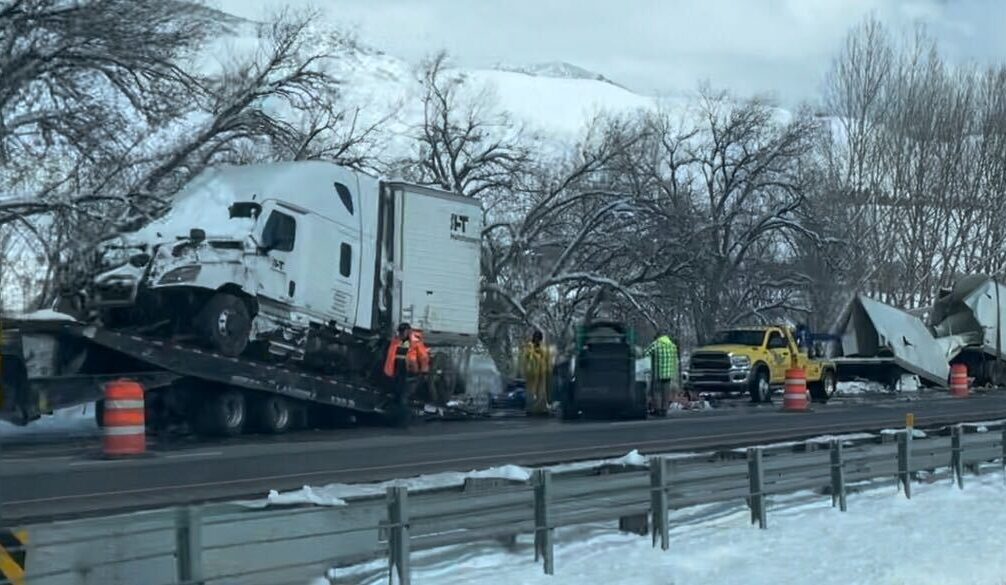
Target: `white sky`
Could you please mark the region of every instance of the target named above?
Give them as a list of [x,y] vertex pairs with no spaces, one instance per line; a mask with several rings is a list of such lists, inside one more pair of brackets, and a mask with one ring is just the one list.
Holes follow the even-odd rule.
[[848,29],[872,13],[896,30],[908,31],[921,22],[937,37],[952,60],[993,63],[1006,58],[1006,36],[1000,33],[1006,21],[1006,0],[325,0],[209,0],[215,5],[240,17],[261,18],[279,6],[313,6],[324,10],[327,19],[339,26],[354,28],[364,43],[413,62],[444,48],[458,64],[475,68],[500,62],[519,64],[565,61],[596,71],[640,93],[665,94],[693,90],[701,80],[744,94],[769,92],[786,104],[817,97],[825,74]]

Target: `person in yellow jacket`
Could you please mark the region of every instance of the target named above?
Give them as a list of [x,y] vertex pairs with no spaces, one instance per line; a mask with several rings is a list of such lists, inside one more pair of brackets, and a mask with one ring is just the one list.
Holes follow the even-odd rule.
[[520,369],[525,381],[526,391],[526,409],[528,415],[548,415],[548,391],[551,383],[552,363],[551,351],[543,343],[543,335],[541,331],[535,331],[531,339],[522,349],[520,357]]

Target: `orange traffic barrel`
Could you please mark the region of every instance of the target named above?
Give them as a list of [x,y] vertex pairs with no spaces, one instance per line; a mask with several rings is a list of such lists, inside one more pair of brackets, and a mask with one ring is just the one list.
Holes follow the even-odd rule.
[[969,383],[967,365],[958,363],[951,366],[950,383],[950,392],[951,396],[960,398],[969,396]]
[[103,424],[104,428],[103,451],[106,456],[124,456],[145,454],[146,448],[144,388],[138,383],[130,380],[118,380],[106,384],[104,391],[104,403]]
[[782,410],[790,412],[804,412],[809,410],[809,403],[805,370],[801,368],[791,368],[786,371]]

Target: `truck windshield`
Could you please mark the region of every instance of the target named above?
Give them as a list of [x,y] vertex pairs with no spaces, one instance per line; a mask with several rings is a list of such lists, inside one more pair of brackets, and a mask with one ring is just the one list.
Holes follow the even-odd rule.
[[720,345],[732,345],[761,346],[765,337],[765,332],[757,330],[729,330],[716,333],[713,340],[713,344]]

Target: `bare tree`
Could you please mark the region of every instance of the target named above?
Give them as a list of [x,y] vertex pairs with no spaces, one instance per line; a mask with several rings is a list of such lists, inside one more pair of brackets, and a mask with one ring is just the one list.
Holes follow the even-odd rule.
[[[825,102],[836,129],[818,147],[822,168],[811,206],[813,218],[828,241],[841,243],[827,250],[830,274],[816,274],[814,288],[819,294],[829,289],[844,291],[840,298],[857,291],[866,291],[890,302],[910,307],[927,306],[938,288],[949,284],[960,274],[977,270],[998,272],[1003,258],[998,217],[1004,188],[1001,170],[1001,99],[997,93],[997,71],[979,72],[970,67],[946,65],[936,44],[923,30],[899,45],[874,19],[851,31],[846,48],[836,61]],[[835,313],[838,301],[828,300],[828,312]],[[806,253],[807,262],[813,262],[814,253]]]
[[[220,29],[219,16],[190,3],[95,0],[66,4],[52,0],[24,0],[0,14],[0,25],[14,31],[31,30],[30,23],[39,23],[35,34],[7,40],[7,50],[0,65],[7,68],[0,89],[4,151],[18,150],[19,156],[6,158],[5,170],[20,170],[17,179],[2,187],[24,195],[0,200],[0,225],[30,221],[37,216],[60,245],[39,241],[39,247],[47,247],[48,285],[42,296],[46,301],[63,286],[77,287],[94,269],[94,247],[102,238],[139,227],[169,209],[172,196],[184,183],[210,165],[263,160],[321,158],[360,168],[368,166],[375,152],[371,141],[379,122],[358,125],[359,112],[339,107],[339,82],[326,71],[325,61],[353,48],[338,34],[319,39],[309,26],[314,14],[283,12],[268,24],[240,23],[258,29],[259,47],[252,57],[239,58],[219,72],[189,71],[180,66],[188,52],[201,47],[202,35]],[[13,85],[25,59],[39,61],[21,86]]]
[[515,187],[515,179],[529,159],[521,128],[506,113],[495,110],[489,87],[467,88],[464,77],[448,69],[446,53],[439,53],[423,63],[420,73],[422,91],[423,119],[416,132],[419,153],[415,159],[406,163],[405,174],[414,180],[471,197],[481,197],[489,191],[512,191]]
[[[9,181],[4,187],[17,195],[0,202],[0,223],[77,204],[79,189],[103,174],[98,170],[121,154],[136,134],[135,126],[158,124],[173,113],[173,101],[160,99],[168,89],[192,81],[177,63],[201,41],[202,13],[183,3],[149,1],[95,0],[67,3],[54,0],[19,0],[7,3],[0,13],[0,163]],[[106,200],[92,194],[87,201]]]
[[766,271],[760,265],[771,259],[778,265],[793,253],[784,236],[791,233],[813,239],[818,236],[800,221],[796,213],[805,202],[808,188],[802,162],[818,131],[818,123],[806,112],[800,112],[787,122],[778,120],[776,111],[762,100],[735,101],[725,94],[704,91],[699,132],[686,148],[693,163],[684,169],[684,175],[695,191],[695,216],[699,218],[698,231],[693,237],[702,261],[697,267],[696,281],[687,300],[699,341],[703,340],[722,322],[732,322],[744,315],[803,308],[792,303],[791,299],[763,292],[778,288],[781,283],[778,271]]

